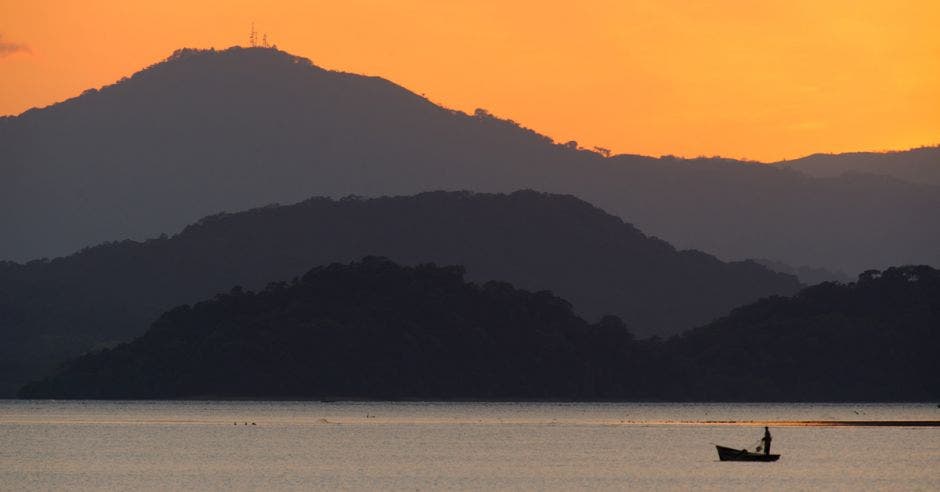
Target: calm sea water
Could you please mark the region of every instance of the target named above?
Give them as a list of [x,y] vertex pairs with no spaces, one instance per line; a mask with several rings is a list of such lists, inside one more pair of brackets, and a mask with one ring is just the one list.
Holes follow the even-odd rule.
[[[836,421],[940,420],[937,404],[652,404],[212,402],[58,402],[0,401],[0,488],[7,490],[50,489],[436,489],[583,489],[940,490],[940,427],[826,425]],[[762,434],[764,422],[770,422],[774,452],[783,455],[777,463],[719,463],[713,443],[742,447],[753,445]]]

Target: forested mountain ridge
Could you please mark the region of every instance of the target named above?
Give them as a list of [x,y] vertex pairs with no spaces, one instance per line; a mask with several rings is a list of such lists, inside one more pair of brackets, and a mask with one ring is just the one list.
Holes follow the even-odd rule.
[[160,313],[176,305],[194,302],[235,285],[257,290],[272,281],[286,280],[316,265],[349,261],[368,255],[381,255],[405,264],[435,263],[463,265],[474,281],[505,280],[530,290],[550,290],[572,301],[577,312],[591,320],[610,312],[621,316],[636,334],[665,336],[718,318],[737,306],[768,295],[794,293],[800,287],[795,277],[772,272],[752,262],[726,263],[698,251],[679,251],[659,239],[648,237],[628,223],[574,197],[523,191],[507,195],[460,192],[432,192],[406,197],[328,199],[314,198],[291,206],[271,206],[233,214],[210,215],[176,235],[142,242],[126,241],[104,244],[57,260],[0,265],[0,332],[9,342],[0,349],[0,358],[10,367],[1,373],[13,385],[25,377],[36,377],[56,362],[100,344],[139,336]]
[[317,268],[290,282],[273,283],[257,294],[239,288],[192,306],[181,306],[167,312],[138,340],[76,359],[55,375],[22,388],[21,398],[293,398],[340,397],[383,399],[518,398],[582,400],[651,399],[713,401],[931,401],[940,397],[937,352],[940,347],[940,272],[924,265],[868,272],[851,284],[823,284],[805,289],[792,298],[768,298],[741,308],[722,319],[665,342],[655,339],[639,342],[615,316],[590,325],[574,314],[569,303],[546,292],[530,293],[498,281],[479,285],[465,283],[460,267],[402,267],[382,258],[366,258],[361,262]]
[[58,104],[0,120],[0,259],[20,260],[61,255],[114,238],[141,239],[174,232],[205,215],[224,210],[238,211],[273,203],[292,203],[311,196],[398,195],[437,190],[504,192],[527,189],[576,195],[681,248],[695,248],[728,260],[754,257],[856,273],[869,268],[908,263],[940,264],[940,229],[933,226],[940,203],[940,187],[863,174],[815,178],[781,167],[721,159],[675,159],[624,155],[609,157],[578,149],[576,144],[559,145],[544,136],[481,110],[472,115],[443,108],[384,79],[323,70],[305,59],[267,48],[233,48],[221,51],[181,50],[166,60],[117,83]]
[[940,271],[927,266],[906,266],[863,272],[855,282],[847,284],[825,283],[805,288],[793,297],[770,297],[737,309],[726,317],[670,340],[666,351],[684,364],[687,371],[694,373],[695,389],[703,398],[714,400],[736,399],[789,400],[795,395],[806,401],[848,400],[911,401],[933,401],[940,397],[940,325]]
[[359,395],[380,398],[429,395],[550,396],[561,380],[582,379],[566,371],[590,363],[580,351],[580,340],[589,326],[572,312],[570,304],[547,293],[520,292],[508,284],[493,282],[480,286],[464,283],[460,267],[415,266],[402,268],[384,259],[366,258],[360,263],[316,268],[290,283],[273,284],[257,294],[235,289],[210,301],[179,307],[164,314],[142,338],[104,353],[80,358],[67,375],[48,384],[66,396],[163,398],[210,396],[250,396]]

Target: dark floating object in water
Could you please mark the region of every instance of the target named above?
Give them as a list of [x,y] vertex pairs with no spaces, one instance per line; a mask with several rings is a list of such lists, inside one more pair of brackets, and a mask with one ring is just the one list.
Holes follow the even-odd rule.
[[781,455],[777,454],[752,453],[744,449],[737,449],[716,445],[720,461],[738,461],[761,462],[768,462],[777,461]]

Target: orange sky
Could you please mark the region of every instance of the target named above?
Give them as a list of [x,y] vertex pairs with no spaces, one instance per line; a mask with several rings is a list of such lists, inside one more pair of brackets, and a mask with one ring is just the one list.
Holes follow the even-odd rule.
[[227,1],[0,0],[0,114],[17,114],[33,106],[47,105],[114,81],[163,58],[179,47],[221,48],[246,43],[251,20],[280,48],[327,68],[383,76],[448,107],[471,111],[478,106],[563,141],[575,139],[583,146],[605,146],[615,151],[644,154],[711,155],[768,160],[796,157],[814,152],[899,149],[940,142],[940,1],[711,0],[585,1],[576,2],[467,0]]

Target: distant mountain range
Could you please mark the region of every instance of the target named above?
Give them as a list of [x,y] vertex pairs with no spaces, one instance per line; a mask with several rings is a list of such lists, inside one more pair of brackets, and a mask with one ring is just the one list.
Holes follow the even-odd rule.
[[[222,51],[180,50],[170,58],[117,83],[61,103],[0,120],[0,258],[16,260],[63,255],[100,242],[126,238],[141,239],[177,231],[197,218],[222,211],[238,211],[273,203],[293,203],[311,196],[402,195],[434,190],[501,192],[528,189],[576,195],[681,248],[694,248],[728,259],[759,258],[855,273],[870,268],[909,263],[940,264],[940,232],[936,219],[940,204],[940,186],[929,175],[937,166],[931,149],[883,155],[879,165],[832,177],[808,176],[868,160],[849,155],[831,157],[840,165],[818,165],[819,157],[774,166],[714,158],[692,160],[624,155],[609,157],[554,142],[511,121],[497,119],[482,110],[470,115],[443,108],[384,79],[323,70],[304,60],[273,49],[233,48]],[[914,168],[927,171],[894,173],[919,183],[869,173],[900,169],[889,162],[926,155]]]
[[803,158],[775,163],[780,166],[799,171],[815,177],[835,177],[848,173],[865,173],[889,176],[914,183],[940,186],[940,146],[933,146],[901,151],[895,151],[879,153],[865,152],[834,154],[814,154]]
[[587,400],[624,399],[787,401],[933,401],[940,396],[938,350],[940,346],[940,272],[926,266],[867,272],[851,285],[828,283],[806,289],[792,299],[769,298],[734,311],[727,317],[668,341],[637,341],[615,316],[590,324],[575,316],[567,302],[546,292],[530,293],[501,282],[466,284],[459,267],[418,266],[406,269],[384,259],[368,258],[361,262],[317,268],[290,282],[274,283],[257,294],[236,289],[206,301],[169,310],[145,334],[132,342],[78,358],[51,377],[25,386],[18,395],[28,398],[286,398],[347,397],[380,399],[519,398]]
[[699,251],[678,251],[660,239],[648,237],[629,224],[574,197],[525,191],[504,195],[436,191],[409,197],[312,199],[290,206],[274,206],[207,217],[172,237],[109,243],[50,261],[34,261],[27,264],[0,263],[0,333],[6,341],[0,348],[0,391],[38,376],[69,356],[141,334],[160,313],[176,305],[195,302],[237,285],[254,291],[273,281],[288,279],[317,265],[349,261],[368,255],[380,255],[410,265],[428,262],[463,265],[474,281],[505,280],[530,290],[550,290],[573,302],[575,311],[592,321],[605,314],[618,314],[638,336],[674,334],[723,316],[733,308],[765,296],[794,294],[800,287],[795,276],[775,273],[753,262],[726,263]]

